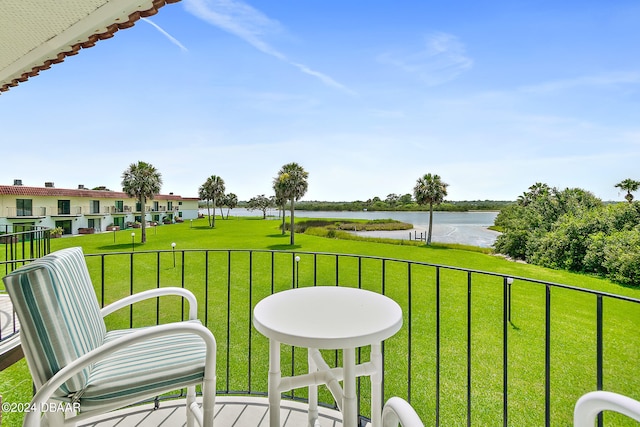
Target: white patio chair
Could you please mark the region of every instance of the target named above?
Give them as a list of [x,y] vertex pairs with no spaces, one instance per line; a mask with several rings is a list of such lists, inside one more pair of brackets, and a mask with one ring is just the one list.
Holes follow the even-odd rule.
[[[71,248],[55,252],[20,268],[3,278],[19,319],[21,344],[37,391],[31,402],[34,412],[26,413],[23,426],[39,426],[44,419],[49,426],[68,426],[87,418],[157,396],[168,391],[187,388],[187,425],[191,427],[196,420],[201,426],[213,427],[215,392],[215,368],[216,344],[212,333],[197,321],[197,302],[192,293],[181,288],[161,288],[132,295],[100,309],[81,248]],[[107,331],[103,317],[121,308],[143,300],[166,295],[179,295],[189,302],[189,321],[128,330]],[[65,413],[58,411],[39,413],[59,403],[80,410]],[[195,386],[202,383],[203,398],[202,411],[195,401]]]
[[640,403],[632,398],[615,393],[604,391],[594,391],[584,395],[577,401],[574,411],[574,427],[593,427],[599,413],[606,410],[618,412],[636,420],[640,423]]
[[403,399],[398,397],[391,397],[385,404],[382,413],[382,419],[383,427],[396,427],[400,425],[403,427],[424,427],[423,423],[411,405]]

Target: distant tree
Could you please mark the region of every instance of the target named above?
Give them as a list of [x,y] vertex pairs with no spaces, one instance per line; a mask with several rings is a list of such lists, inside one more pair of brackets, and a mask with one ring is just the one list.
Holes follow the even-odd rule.
[[[210,227],[215,227],[215,212],[217,204],[222,202],[222,198],[224,197],[225,187],[224,180],[220,177],[216,175],[211,175],[199,189],[199,197],[207,202],[207,208]],[[210,203],[212,204],[213,210],[213,217],[211,214]]]
[[258,210],[262,211],[263,215],[263,219],[266,219],[267,210],[274,205],[274,198],[268,198],[263,194],[254,197],[249,200],[248,205],[248,210]]
[[128,195],[137,199],[141,208],[141,243],[146,243],[146,211],[145,207],[147,199],[153,199],[155,195],[159,193],[162,183],[161,175],[153,165],[140,161],[131,165],[123,172],[122,179],[122,183],[123,191]]
[[640,181],[633,180],[628,178],[616,184],[615,187],[627,192],[625,198],[629,203],[633,203],[634,196],[630,193],[637,191],[640,187]]
[[448,184],[444,183],[439,175],[429,173],[418,179],[414,189],[414,196],[417,203],[421,205],[428,204],[430,213],[429,222],[427,241],[427,245],[430,245],[432,236],[433,206],[442,203],[447,195],[447,190]]
[[412,195],[408,193],[406,194],[401,196],[399,200],[400,203],[404,205],[412,203]]
[[238,206],[238,198],[236,194],[232,193],[229,193],[224,196],[224,204],[227,208],[227,219],[229,218],[230,210]]
[[394,207],[399,201],[400,200],[400,196],[398,194],[392,193],[386,196],[385,202],[391,207]]
[[[295,224],[294,215],[295,202],[304,196],[308,188],[308,173],[298,163],[293,162],[283,165],[274,181],[274,188],[278,187],[281,195],[290,202],[290,244],[294,246],[294,237],[295,233],[294,228]],[[275,193],[278,194],[278,189]]]

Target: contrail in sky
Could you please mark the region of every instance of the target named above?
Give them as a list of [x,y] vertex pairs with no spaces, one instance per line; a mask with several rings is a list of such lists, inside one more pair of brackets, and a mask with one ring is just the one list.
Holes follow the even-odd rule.
[[182,51],[187,52],[188,52],[188,49],[183,45],[175,38],[158,25],[149,19],[147,18],[141,18],[141,20],[151,25],[155,28],[162,34],[166,37],[174,44],[179,47]]
[[309,68],[305,65],[293,61],[262,39],[265,33],[282,31],[280,24],[249,5],[237,0],[188,0],[183,3],[186,10],[195,16],[244,40],[255,48],[288,64],[295,67],[302,72],[318,79],[328,86],[333,87],[355,96],[355,92],[327,75]]

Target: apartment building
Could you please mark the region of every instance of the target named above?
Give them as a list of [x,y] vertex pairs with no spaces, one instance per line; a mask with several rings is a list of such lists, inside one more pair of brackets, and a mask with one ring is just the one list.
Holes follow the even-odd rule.
[[143,214],[148,222],[169,223],[176,221],[194,219],[198,217],[198,198],[185,198],[171,193],[167,195],[159,194],[142,206],[133,198],[122,192],[104,189],[90,190],[81,185],[76,189],[68,189],[56,188],[52,182],[47,182],[44,187],[23,186],[21,180],[14,180],[14,185],[0,185],[0,226],[8,225],[16,228],[25,225],[33,225],[49,227],[61,227],[65,234],[79,234],[106,231],[109,226],[124,228],[141,221]]

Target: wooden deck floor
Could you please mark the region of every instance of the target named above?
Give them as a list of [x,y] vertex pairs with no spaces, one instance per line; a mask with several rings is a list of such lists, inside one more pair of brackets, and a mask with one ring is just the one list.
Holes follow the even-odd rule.
[[[153,411],[153,405],[145,405],[115,412],[79,423],[77,427],[169,427],[186,426],[184,400],[162,402],[159,409]],[[217,396],[216,404],[215,427],[268,427],[269,422],[268,411],[268,402],[266,398]],[[308,425],[306,405],[302,403],[282,400],[281,421],[283,427],[303,427]],[[320,426],[325,427],[342,427],[342,418],[339,412],[324,408],[320,408]]]

